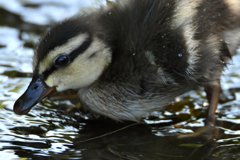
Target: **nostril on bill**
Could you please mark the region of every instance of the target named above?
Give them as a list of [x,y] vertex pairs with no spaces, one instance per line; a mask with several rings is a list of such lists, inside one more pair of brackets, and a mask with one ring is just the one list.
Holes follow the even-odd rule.
[[32,90],[36,90],[39,86],[40,85],[36,84],[31,87]]

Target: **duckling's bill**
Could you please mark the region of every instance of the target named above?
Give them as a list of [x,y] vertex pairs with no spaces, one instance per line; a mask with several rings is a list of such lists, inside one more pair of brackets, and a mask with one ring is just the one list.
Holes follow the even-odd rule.
[[46,97],[57,90],[56,89],[55,87],[50,87],[43,81],[41,77],[39,78],[33,78],[30,84],[27,89],[21,97],[15,102],[14,107],[14,111],[15,113],[20,115],[25,114],[27,114],[33,106]]

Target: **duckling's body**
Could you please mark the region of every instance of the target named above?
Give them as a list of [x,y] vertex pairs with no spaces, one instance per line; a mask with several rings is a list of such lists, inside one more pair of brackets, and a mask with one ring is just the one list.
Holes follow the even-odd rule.
[[[69,89],[78,89],[81,103],[91,111],[118,120],[131,120],[136,121],[147,116],[151,111],[161,110],[178,96],[186,92],[202,86],[208,89],[215,86],[219,86],[219,81],[226,62],[230,57],[229,50],[236,50],[235,45],[229,48],[227,40],[235,38],[234,45],[237,39],[232,33],[237,32],[240,27],[240,2],[236,0],[214,0],[210,2],[203,0],[132,0],[122,5],[118,4],[110,9],[98,11],[86,16],[76,16],[54,26],[43,38],[40,42],[35,53],[33,66],[34,70],[33,79],[27,91],[16,103],[14,107],[15,112],[19,114],[26,113],[34,105],[55,89],[60,92]],[[211,91],[207,91],[210,102],[216,100]],[[42,93],[34,100],[26,100],[37,92]]]

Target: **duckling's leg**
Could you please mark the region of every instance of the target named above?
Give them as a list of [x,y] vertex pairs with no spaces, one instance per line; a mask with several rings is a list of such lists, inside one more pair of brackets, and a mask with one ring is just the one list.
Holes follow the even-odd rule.
[[220,90],[220,82],[219,80],[214,83],[210,85],[205,86],[205,91],[207,95],[207,100],[208,98],[209,105],[207,113],[207,117],[205,123],[207,125],[215,125],[215,112],[217,108],[219,98]]

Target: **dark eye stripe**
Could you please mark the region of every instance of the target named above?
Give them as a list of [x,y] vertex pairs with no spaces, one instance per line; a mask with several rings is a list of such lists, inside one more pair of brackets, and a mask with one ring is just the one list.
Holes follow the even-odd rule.
[[70,62],[72,62],[77,56],[85,51],[90,45],[92,41],[92,37],[89,37],[88,39],[83,42],[81,46],[77,48],[73,51],[71,52],[69,56],[70,58]]
[[[92,41],[92,37],[90,35],[89,38],[86,39],[79,47],[74,50],[68,55],[70,59],[70,63],[79,55],[83,53],[90,45]],[[48,76],[54,72],[54,71],[58,69],[58,68],[53,65],[52,66],[42,73],[43,79],[46,80]]]

